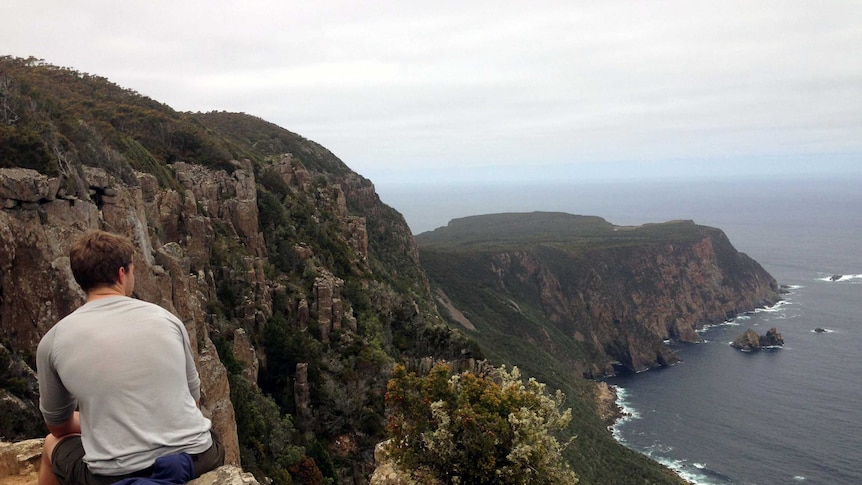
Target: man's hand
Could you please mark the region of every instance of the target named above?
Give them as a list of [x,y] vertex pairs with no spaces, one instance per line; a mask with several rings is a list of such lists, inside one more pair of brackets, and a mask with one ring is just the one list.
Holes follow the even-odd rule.
[[65,422],[59,425],[53,425],[47,424],[48,429],[52,435],[58,438],[71,434],[81,434],[80,417],[79,412],[75,411],[71,417]]

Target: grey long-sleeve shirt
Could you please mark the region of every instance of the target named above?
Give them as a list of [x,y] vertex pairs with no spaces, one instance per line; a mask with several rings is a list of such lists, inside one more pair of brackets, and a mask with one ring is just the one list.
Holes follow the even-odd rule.
[[176,452],[201,453],[211,446],[210,420],[204,417],[195,402],[200,396],[200,381],[190,349],[189,337],[182,322],[171,313],[157,305],[119,295],[88,302],[56,324],[42,339],[37,350],[37,368],[40,392],[40,408],[47,424],[62,424],[79,407],[85,460],[93,474],[118,475],[149,467],[160,456]]

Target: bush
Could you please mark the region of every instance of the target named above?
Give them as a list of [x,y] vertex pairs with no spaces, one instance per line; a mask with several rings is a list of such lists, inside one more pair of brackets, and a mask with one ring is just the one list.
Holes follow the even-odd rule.
[[389,414],[390,452],[397,464],[421,479],[463,484],[545,484],[576,483],[578,479],[561,456],[563,447],[553,433],[565,428],[571,420],[571,410],[562,411],[565,396],[559,391],[553,396],[546,394],[545,385],[533,380],[522,382],[517,367],[510,373],[500,368],[496,379],[467,373],[451,376],[448,366],[437,364],[425,378],[409,372],[397,365],[387,388],[386,400]]

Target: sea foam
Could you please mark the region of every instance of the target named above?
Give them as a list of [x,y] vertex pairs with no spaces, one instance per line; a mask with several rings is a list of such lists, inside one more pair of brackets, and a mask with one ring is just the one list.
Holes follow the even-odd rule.
[[627,422],[642,417],[639,413],[631,404],[627,399],[629,395],[627,389],[614,385],[609,386],[613,389],[617,396],[616,403],[619,408],[620,408],[622,415],[610,428],[615,440],[621,443],[625,443],[625,439],[622,436],[622,432],[620,426]]
[[820,281],[831,282],[846,282],[854,280],[858,280],[862,279],[862,274],[851,274],[839,275],[830,275],[818,278],[816,279]]

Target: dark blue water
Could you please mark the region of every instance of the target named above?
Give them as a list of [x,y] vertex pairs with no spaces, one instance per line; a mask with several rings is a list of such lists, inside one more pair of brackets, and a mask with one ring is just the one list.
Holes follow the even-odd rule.
[[[778,180],[632,184],[552,185],[527,187],[430,189],[426,190],[377,187],[384,201],[400,210],[416,233],[442,226],[451,218],[491,212],[549,210],[601,216],[620,226],[682,218],[723,229],[737,248],[760,262],[780,283],[793,288],[781,304],[703,331],[704,344],[673,344],[684,362],[671,368],[611,380],[634,416],[615,427],[620,441],[672,467],[689,480],[704,484],[862,484],[862,265],[862,180]],[[777,326],[786,343],[783,349],[753,353],[738,352],[727,344],[750,326],[760,333]],[[829,281],[834,274],[847,275],[839,281]],[[828,328],[828,333],[813,333],[815,327]]]

